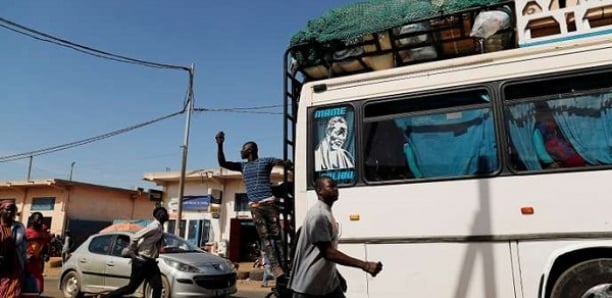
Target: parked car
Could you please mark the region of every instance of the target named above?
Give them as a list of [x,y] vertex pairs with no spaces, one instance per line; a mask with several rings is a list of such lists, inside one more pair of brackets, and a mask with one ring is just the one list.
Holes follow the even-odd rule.
[[[174,235],[164,233],[165,244],[158,259],[158,264],[162,274],[163,292],[162,297],[166,298],[193,297],[226,297],[236,292],[236,271],[232,263],[228,260],[201,250],[185,240]],[[85,293],[98,293],[107,292],[128,284],[131,268],[131,259],[121,257],[122,251],[129,243],[130,232],[112,232],[92,235],[74,251],[62,267],[59,287],[65,297],[70,298],[81,297]],[[152,297],[152,289],[145,281],[136,294]]]

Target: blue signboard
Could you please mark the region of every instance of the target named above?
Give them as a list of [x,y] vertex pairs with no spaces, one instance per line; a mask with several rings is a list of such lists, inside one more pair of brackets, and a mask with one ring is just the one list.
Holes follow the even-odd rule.
[[182,209],[186,211],[207,211],[209,206],[211,202],[212,196],[208,195],[203,195],[205,196],[184,196],[183,200]]

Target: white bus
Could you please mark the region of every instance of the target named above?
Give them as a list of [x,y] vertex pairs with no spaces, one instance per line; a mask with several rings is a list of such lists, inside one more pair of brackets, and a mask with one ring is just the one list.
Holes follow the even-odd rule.
[[332,208],[341,230],[339,249],[351,256],[384,263],[384,270],[374,279],[361,270],[338,266],[348,283],[347,297],[439,297],[460,298],[611,297],[612,289],[612,36],[600,37],[449,59],[302,83],[290,74],[286,78],[286,154],[293,154],[295,165],[295,225],[300,226],[308,209],[317,200],[312,181],[322,175],[333,176],[340,185],[340,198]]

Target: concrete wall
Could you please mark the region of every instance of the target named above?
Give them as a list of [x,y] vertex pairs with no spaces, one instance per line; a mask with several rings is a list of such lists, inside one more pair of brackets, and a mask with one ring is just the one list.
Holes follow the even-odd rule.
[[76,189],[71,190],[69,195],[68,216],[72,219],[103,220],[107,221],[115,219],[148,219],[152,217],[152,212],[155,207],[155,203],[149,201],[145,198],[134,197],[129,193],[116,192],[111,190],[74,188]]
[[[27,220],[31,213],[37,211],[42,213],[44,217],[52,217],[50,232],[56,234],[63,234],[69,218],[88,221],[106,221],[111,222],[115,219],[151,219],[155,203],[148,200],[145,194],[129,190],[79,183],[74,183],[70,185],[56,184],[45,180],[39,183],[33,182],[0,185],[0,199],[15,199],[19,214],[16,219],[27,225]],[[53,210],[31,210],[33,200],[42,197],[55,197],[55,202]]]

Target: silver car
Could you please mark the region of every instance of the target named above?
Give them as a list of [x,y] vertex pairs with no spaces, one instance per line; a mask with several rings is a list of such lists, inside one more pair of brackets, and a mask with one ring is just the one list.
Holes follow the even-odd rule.
[[[158,259],[158,263],[162,276],[163,292],[162,297],[168,298],[191,297],[226,297],[236,292],[236,270],[230,261],[215,255],[210,254],[194,246],[181,238],[168,233],[164,234],[165,244]],[[128,284],[131,268],[131,259],[121,257],[121,252],[129,243],[130,232],[115,232],[92,235],[72,253],[70,258],[63,264],[59,286],[64,296],[68,298],[81,297],[85,293],[100,293],[110,291]],[[152,288],[145,281],[136,294],[151,298]]]

